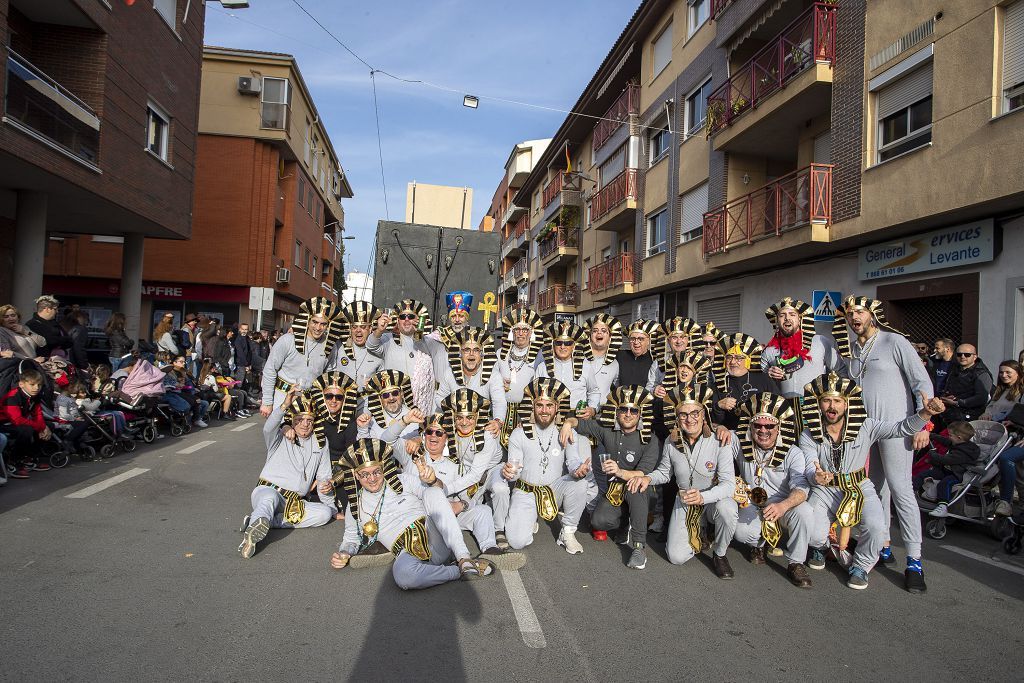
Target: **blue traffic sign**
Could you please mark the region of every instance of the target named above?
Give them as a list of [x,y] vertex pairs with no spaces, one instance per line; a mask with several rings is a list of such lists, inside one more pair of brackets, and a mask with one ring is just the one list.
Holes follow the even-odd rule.
[[812,295],[812,304],[815,321],[830,321],[834,320],[836,314],[840,303],[842,299],[842,294],[840,291],[820,290],[813,290]]

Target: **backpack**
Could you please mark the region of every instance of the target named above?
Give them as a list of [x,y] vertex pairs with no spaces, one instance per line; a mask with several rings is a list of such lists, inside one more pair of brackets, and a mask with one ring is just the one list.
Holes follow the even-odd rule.
[[187,336],[179,329],[170,331],[170,333],[175,345],[179,350],[180,353],[183,353],[192,347],[190,341],[189,343]]

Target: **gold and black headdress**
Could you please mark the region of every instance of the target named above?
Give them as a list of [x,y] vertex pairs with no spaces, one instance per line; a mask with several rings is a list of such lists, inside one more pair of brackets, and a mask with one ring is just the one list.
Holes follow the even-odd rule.
[[554,376],[554,346],[556,341],[570,341],[575,344],[571,357],[573,369],[573,379],[578,381],[582,374],[582,367],[585,355],[585,346],[588,342],[587,335],[583,328],[570,322],[556,321],[545,326],[544,330],[551,344],[551,355],[545,354],[544,359],[546,368],[549,376]]
[[791,400],[768,392],[761,392],[750,395],[739,407],[739,421],[736,431],[744,458],[751,462],[754,458],[754,445],[750,425],[753,420],[758,418],[770,420],[779,424],[779,433],[770,463],[770,467],[776,467],[782,463],[786,455],[797,439],[796,423]]
[[440,405],[442,425],[449,437],[448,442],[449,458],[459,463],[456,447],[457,433],[455,423],[455,417],[459,415],[474,415],[476,420],[472,435],[477,454],[483,451],[486,431],[482,428],[489,420],[491,402],[475,391],[461,387],[444,399]]
[[[416,340],[425,335],[430,334],[433,330],[433,325],[429,313],[429,309],[422,303],[413,299],[404,299],[393,306],[391,313],[395,318],[404,313],[414,313],[417,317],[417,322],[413,335]],[[396,341],[398,341],[398,336],[396,332]]]
[[547,399],[552,401],[557,405],[554,426],[561,425],[565,418],[570,415],[570,391],[563,383],[556,379],[550,377],[546,378],[535,378],[527,386],[524,391],[524,398],[517,406],[519,425],[529,439],[534,438],[533,424],[534,420],[533,413],[534,402],[539,399]]
[[847,407],[841,443],[855,440],[863,423],[868,415],[861,394],[861,389],[853,380],[840,378],[836,373],[830,372],[820,376],[805,386],[802,413],[804,428],[810,431],[815,441],[820,443],[826,441],[825,423],[818,400],[826,397],[846,399]]
[[848,325],[845,317],[847,312],[853,310],[868,310],[872,315],[877,325],[881,328],[902,336],[907,336],[890,325],[884,315],[883,305],[881,301],[864,296],[849,295],[843,301],[837,312],[832,331],[839,354],[846,359],[851,358],[851,343]]
[[356,470],[368,466],[379,466],[382,470],[386,486],[398,495],[404,491],[399,477],[400,471],[394,459],[392,446],[381,440],[370,438],[361,438],[343,453],[339,462],[340,468],[331,479],[334,483],[341,486],[347,495],[349,508],[354,520],[359,520],[358,503],[358,493],[361,486],[356,475]]
[[[338,371],[331,371],[320,375],[313,383],[310,394],[316,406],[318,414],[316,419],[318,429],[325,429],[329,426],[340,432],[345,430],[349,425],[358,403],[359,397],[359,392],[356,382],[348,376]],[[328,411],[325,397],[326,393],[342,394],[341,409],[333,417]]]
[[[709,385],[701,383],[695,383],[688,385],[679,385],[667,392],[664,400],[664,420],[666,425],[675,425],[677,409],[681,406],[692,405],[701,407],[704,411],[705,416],[703,432],[703,436],[710,436],[711,430],[710,408],[713,402],[714,392]],[[676,438],[682,438],[682,434],[678,434]]]
[[371,303],[366,301],[354,301],[340,308],[340,316],[343,323],[343,329],[341,338],[347,357],[354,358],[354,350],[351,335],[351,326],[358,324],[364,324],[372,326],[381,313],[379,309]]
[[635,331],[647,335],[650,339],[649,352],[654,359],[660,356],[658,352],[662,347],[663,342],[662,333],[662,328],[655,320],[637,319],[628,326],[626,335],[628,339]]
[[592,328],[595,324],[602,323],[606,325],[610,332],[610,340],[608,348],[603,360],[604,366],[614,362],[617,353],[623,344],[624,330],[622,323],[615,317],[605,313],[599,313],[589,318],[584,325],[586,340],[584,346],[584,355],[585,359],[593,361],[594,357],[590,339]]
[[530,309],[522,308],[515,308],[502,318],[502,326],[504,333],[501,355],[509,354],[513,344],[512,331],[514,327],[527,325],[532,330],[532,335],[526,358],[526,365],[532,365],[535,361],[544,344],[544,337],[543,322],[539,314]]
[[497,358],[494,342],[490,332],[478,327],[468,327],[461,331],[452,335],[450,343],[446,342],[449,363],[458,386],[465,386],[466,382],[461,356],[462,346],[473,342],[481,348],[480,382],[481,388],[489,381]]
[[296,349],[300,354],[304,354],[308,330],[309,320],[315,316],[322,316],[329,322],[325,331],[324,342],[324,354],[330,356],[335,344],[342,334],[345,324],[335,303],[323,297],[314,297],[300,304],[298,314],[293,321],[291,326],[294,338],[294,344]]
[[312,418],[314,422],[314,428],[313,435],[319,447],[323,447],[326,442],[324,431],[314,398],[309,393],[302,393],[295,395],[292,401],[284,410],[284,418],[292,424],[297,417],[304,416]]
[[662,330],[664,337],[663,350],[659,360],[663,369],[674,352],[669,342],[669,337],[674,334],[683,334],[688,338],[689,344],[687,350],[701,351],[704,347],[702,326],[688,317],[676,316],[662,323]]
[[640,422],[638,426],[642,442],[646,444],[650,441],[654,416],[654,396],[643,387],[638,385],[628,385],[613,388],[598,417],[598,421],[607,428],[614,428],[617,418],[617,412],[620,407],[633,407],[639,409]]
[[761,355],[764,347],[753,337],[744,333],[736,333],[731,335],[722,335],[717,344],[717,352],[713,361],[713,369],[719,390],[723,392],[728,392],[727,379],[728,373],[726,369],[726,356],[730,354],[741,354],[747,357],[746,367],[751,372],[761,372]]
[[401,390],[402,400],[406,408],[410,409],[414,406],[412,384],[410,379],[405,373],[394,370],[384,370],[371,375],[367,381],[364,390],[368,410],[377,424],[384,429],[388,426],[387,418],[380,395],[395,390]]
[[707,374],[712,366],[711,360],[700,351],[695,349],[688,349],[680,354],[670,354],[665,363],[662,385],[668,392],[678,384],[678,367],[683,366],[688,366],[694,370],[694,378],[690,383],[707,383]]
[[812,340],[815,334],[815,328],[813,310],[810,305],[800,300],[789,297],[785,297],[779,301],[773,304],[765,310],[765,315],[772,327],[778,329],[778,317],[784,309],[793,309],[800,317],[801,344],[805,351],[810,351]]

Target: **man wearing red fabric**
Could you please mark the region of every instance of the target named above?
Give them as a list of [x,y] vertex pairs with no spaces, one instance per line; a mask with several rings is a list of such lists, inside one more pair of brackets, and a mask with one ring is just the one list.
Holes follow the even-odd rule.
[[14,457],[15,471],[9,476],[20,479],[28,479],[30,470],[44,471],[51,468],[40,456],[39,441],[48,441],[52,435],[43,418],[39,394],[43,385],[43,376],[36,369],[26,369],[19,374],[18,385],[7,393],[0,409],[0,428],[9,439]]
[[774,335],[766,345],[761,357],[762,370],[779,383],[779,393],[786,398],[802,398],[805,385],[838,366],[838,353],[834,342],[830,336],[815,334],[813,311],[807,303],[785,297],[765,310],[766,317],[775,329]]

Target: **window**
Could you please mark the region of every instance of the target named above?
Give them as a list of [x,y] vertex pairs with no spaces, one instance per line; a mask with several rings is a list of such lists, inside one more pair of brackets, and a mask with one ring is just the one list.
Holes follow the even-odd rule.
[[694,135],[700,132],[704,125],[706,117],[708,97],[711,91],[711,80],[709,77],[703,84],[687,97],[686,104],[686,118],[687,124],[686,129],[687,135]]
[[663,209],[647,218],[647,249],[646,256],[649,257],[664,252],[666,247],[668,220],[668,211]]
[[301,264],[302,246],[301,241],[295,239],[294,265],[300,268]]
[[930,143],[932,118],[932,64],[929,60],[925,65],[904,75],[880,89],[877,94],[877,116],[878,120],[877,135],[877,162],[882,162]]
[[165,161],[169,161],[169,117],[154,104],[150,103],[147,108],[147,136],[146,149]]
[[290,103],[290,91],[288,79],[264,77],[261,95],[261,127],[271,129],[287,129],[288,123],[288,110]]
[[611,247],[607,247],[601,250],[602,263],[603,262],[610,260],[612,256],[612,252]]
[[1024,107],[1024,0],[1020,0],[1006,8],[1004,17],[1003,54],[1003,77],[1002,81],[1003,95],[1003,111],[1007,112]]
[[629,250],[629,240],[622,240],[619,244],[619,253],[627,253]]
[[649,138],[649,150],[650,164],[652,165],[663,157],[668,152],[670,136],[667,127],[651,132]]
[[306,184],[304,178],[300,176],[298,179],[298,189],[297,193],[298,199],[298,203],[300,206],[304,206],[305,200]]
[[305,120],[305,129],[303,141],[304,143],[304,160],[307,167],[311,164],[312,141],[311,138],[312,132],[311,123],[307,117]]
[[666,27],[654,40],[651,47],[652,63],[652,79],[660,74],[671,61],[672,39],[672,25],[670,22]]
[[710,0],[688,0],[689,8],[689,30],[688,35],[692,36],[695,31],[709,19],[710,9]]
[[311,183],[308,187],[307,201],[306,206],[308,216],[312,216],[313,205],[314,201],[314,189]]
[[174,30],[176,30],[177,0],[153,0],[153,7],[165,22]]
[[309,248],[304,248],[303,257],[303,268],[307,273],[310,272],[310,261],[311,253]]
[[703,215],[708,209],[708,183],[706,182],[683,194],[681,200],[681,220],[680,243],[684,243],[701,238],[703,233]]
[[317,269],[318,263],[318,257],[314,255],[312,258],[312,268],[311,272],[315,277],[318,273]]
[[588,257],[583,260],[582,283],[582,289],[587,291],[589,283],[589,274],[591,259]]
[[604,187],[624,171],[626,157],[624,145],[612,155],[599,169],[599,175],[600,187]]
[[312,180],[315,185],[319,170],[320,162],[319,145],[319,141],[316,135],[314,135],[312,145]]

